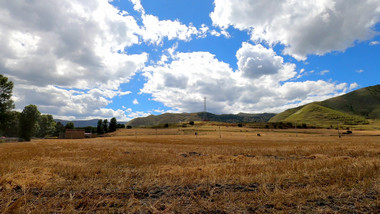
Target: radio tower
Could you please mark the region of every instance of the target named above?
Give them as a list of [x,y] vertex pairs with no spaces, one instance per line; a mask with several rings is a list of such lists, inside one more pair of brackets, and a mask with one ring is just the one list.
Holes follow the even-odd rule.
[[206,121],[207,121],[207,117],[206,106],[206,97],[204,97],[204,109],[203,120]]

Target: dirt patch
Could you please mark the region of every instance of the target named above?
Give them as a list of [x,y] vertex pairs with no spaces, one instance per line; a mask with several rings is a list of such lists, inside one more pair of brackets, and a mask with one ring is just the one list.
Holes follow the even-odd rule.
[[305,159],[328,159],[329,157],[329,156],[322,154],[314,154],[312,155],[306,156]]
[[200,153],[194,152],[189,152],[187,153],[183,153],[179,155],[186,158],[189,157],[194,157],[205,156]]
[[257,156],[250,154],[236,154],[233,156],[237,157],[235,156],[242,156],[250,158],[253,158]]

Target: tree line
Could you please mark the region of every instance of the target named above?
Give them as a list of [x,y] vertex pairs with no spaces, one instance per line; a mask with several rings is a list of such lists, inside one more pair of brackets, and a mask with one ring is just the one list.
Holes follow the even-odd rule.
[[[6,76],[0,74],[0,136],[13,137],[17,137],[26,141],[30,141],[32,137],[44,138],[49,137],[58,137],[64,133],[66,129],[74,129],[74,123],[70,122],[64,126],[61,122],[55,122],[53,116],[48,114],[41,114],[36,105],[31,104],[27,106],[26,105],[21,113],[13,110],[15,106],[12,99],[13,82],[8,80]],[[116,131],[117,128],[124,128],[122,124],[117,124],[117,120],[114,116],[109,123],[107,119],[98,121],[98,127],[85,127],[85,131],[101,134]]]
[[125,125],[123,124],[118,124],[116,118],[114,117],[112,118],[111,119],[109,123],[107,119],[101,120],[102,119],[98,120],[98,121],[96,130],[97,134],[104,134],[109,132],[113,132],[117,130],[119,128],[125,128]]

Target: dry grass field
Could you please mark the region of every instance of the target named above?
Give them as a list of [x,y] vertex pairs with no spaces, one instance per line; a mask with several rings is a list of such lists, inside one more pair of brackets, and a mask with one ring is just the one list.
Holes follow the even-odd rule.
[[296,137],[295,130],[281,130],[267,131],[223,126],[220,131],[218,126],[201,126],[197,128],[149,129],[140,129],[120,130],[108,137],[77,140],[34,140],[28,143],[0,143],[0,213],[89,213],[99,212],[126,213],[323,213],[380,213],[380,131],[354,131],[353,135],[345,135],[338,139],[337,130],[299,130]]

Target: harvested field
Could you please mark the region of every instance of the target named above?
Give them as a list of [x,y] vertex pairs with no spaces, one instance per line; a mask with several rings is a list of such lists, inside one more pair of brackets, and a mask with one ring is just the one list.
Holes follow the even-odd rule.
[[35,140],[29,143],[0,143],[0,212],[5,213],[15,212],[24,213],[34,212],[62,213],[95,212],[158,213],[267,213],[380,213],[380,131],[356,131],[351,135],[346,135],[338,138],[336,130],[298,130],[296,135],[295,130],[267,131],[233,127],[222,127],[220,132],[217,126],[204,126],[200,127],[175,129],[140,129],[120,130],[109,137],[90,139],[66,140]]

